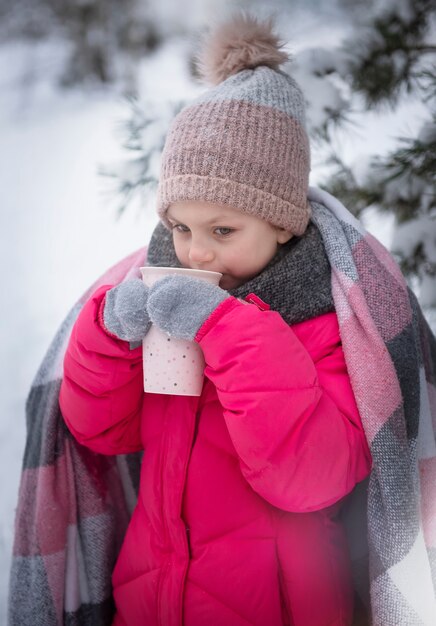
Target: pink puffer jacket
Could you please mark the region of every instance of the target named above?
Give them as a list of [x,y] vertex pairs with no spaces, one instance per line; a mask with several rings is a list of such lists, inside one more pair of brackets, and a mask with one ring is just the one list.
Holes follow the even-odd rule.
[[337,517],[341,499],[370,472],[370,455],[346,370],[335,313],[289,327],[277,312],[265,311],[231,297],[222,303],[202,326],[196,338],[205,354],[206,376],[201,398],[144,394],[142,386],[142,348],[130,349],[127,343],[110,337],[98,322],[108,285],[97,290],[82,310],[74,327],[64,363],[64,377],[60,398],[62,412],[71,431],[81,443],[102,454],[126,453],[144,449],[139,496],[112,578],[117,609],[115,626],[183,626],[343,626],[351,624],[352,596],[346,541]]

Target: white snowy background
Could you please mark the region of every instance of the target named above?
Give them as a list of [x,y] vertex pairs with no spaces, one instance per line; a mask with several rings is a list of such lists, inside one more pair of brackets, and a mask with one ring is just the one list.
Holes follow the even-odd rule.
[[[12,43],[0,46],[0,228],[1,295],[0,460],[1,467],[0,538],[0,624],[6,624],[6,598],[13,532],[13,524],[25,437],[25,399],[36,371],[59,324],[84,290],[113,263],[147,243],[156,222],[152,195],[142,211],[130,210],[117,221],[107,179],[98,174],[99,168],[124,157],[116,130],[129,111],[119,86],[61,90],[54,79],[66,53],[63,42],[52,40],[36,44]],[[140,62],[139,87],[144,97],[156,102],[188,97],[198,92],[199,87],[191,83],[185,58],[186,40],[172,40],[152,56]],[[370,155],[389,148],[395,137],[419,127],[423,113],[418,102],[411,101],[395,114],[365,116],[350,135],[337,134],[345,155],[358,164]],[[294,53],[314,44],[334,47],[344,32],[341,23],[318,12],[298,14],[288,33]],[[391,243],[391,218],[379,218],[374,212],[365,217],[365,224],[388,248]],[[211,3],[190,2],[198,24],[207,23]],[[322,169],[319,159],[314,161],[311,185],[320,183]],[[175,11],[176,4],[167,0],[162,10]]]

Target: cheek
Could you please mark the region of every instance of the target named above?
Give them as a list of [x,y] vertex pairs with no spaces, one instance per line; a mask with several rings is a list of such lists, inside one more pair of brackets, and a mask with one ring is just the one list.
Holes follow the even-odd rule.
[[262,255],[255,249],[251,246],[239,246],[226,255],[226,265],[234,271],[235,275],[245,275],[247,272],[250,273],[254,270],[256,270],[258,265],[263,265],[263,260]]
[[187,246],[182,243],[174,237],[173,238],[173,243],[176,255],[180,263],[184,264],[186,262],[187,256]]
[[247,264],[251,263],[251,254],[249,250],[242,246],[236,246],[226,250],[224,254],[221,255],[221,261],[230,268],[231,268],[235,271],[239,268],[244,268]]
[[248,245],[243,246],[240,250],[240,256],[245,259],[246,263],[253,264],[263,263],[265,259],[269,259],[275,252],[275,246],[273,246],[268,242],[256,240]]

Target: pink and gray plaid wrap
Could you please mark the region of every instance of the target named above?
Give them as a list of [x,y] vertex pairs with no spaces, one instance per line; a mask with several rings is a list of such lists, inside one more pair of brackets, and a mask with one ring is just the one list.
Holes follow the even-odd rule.
[[[368,524],[369,574],[368,578],[373,626],[431,626],[436,622],[435,590],[436,581],[436,343],[418,305],[391,256],[338,201],[326,193],[312,188],[309,193],[313,210],[312,219],[320,230],[332,270],[332,290],[350,377],[373,458],[373,467],[365,500]],[[141,249],[112,268],[87,291],[62,324],[37,374],[27,401],[27,440],[18,503],[9,600],[9,626],[109,625],[112,619],[111,572],[135,499],[139,476],[140,456],[104,457],[83,448],[69,435],[59,410],[58,395],[62,374],[62,361],[71,328],[85,300],[100,284],[120,282],[138,274],[138,267],[145,263],[146,249]]]

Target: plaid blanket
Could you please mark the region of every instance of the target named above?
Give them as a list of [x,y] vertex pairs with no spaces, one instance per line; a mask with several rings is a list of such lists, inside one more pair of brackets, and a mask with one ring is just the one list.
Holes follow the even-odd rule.
[[8,605],[8,623],[12,626],[105,626],[110,624],[114,613],[110,576],[136,499],[139,477],[140,455],[109,457],[96,454],[76,442],[66,427],[59,408],[58,400],[63,371],[63,360],[72,327],[84,303],[100,285],[117,283],[140,274],[138,268],[145,264],[146,252],[144,247],[118,263],[93,284],[70,311],[54,338],[37,373],[26,402],[27,434],[17,508]]
[[[312,219],[320,231],[332,269],[332,290],[349,374],[373,458],[373,467],[368,485],[357,487],[348,508],[354,564],[364,563],[363,577],[356,576],[356,586],[368,587],[373,626],[433,626],[436,622],[436,343],[416,300],[391,256],[334,197],[318,189],[311,189]],[[58,404],[63,358],[72,326],[84,302],[99,285],[118,282],[139,274],[137,269],[147,261],[145,247],[114,266],[89,289],[71,311],[55,337],[36,376],[27,401],[27,438],[18,503],[8,606],[9,626],[110,625],[113,614],[110,577],[131,512],[135,504],[139,478],[140,454],[105,458],[77,444],[65,427]],[[367,511],[367,530],[361,531],[362,507]]]

